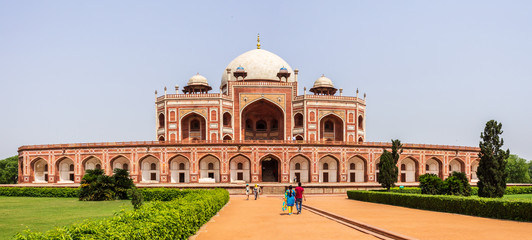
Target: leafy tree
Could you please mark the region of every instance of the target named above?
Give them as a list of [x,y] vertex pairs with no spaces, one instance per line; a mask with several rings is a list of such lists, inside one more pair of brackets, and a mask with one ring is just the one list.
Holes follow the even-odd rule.
[[18,156],[14,156],[1,160],[0,161],[0,184],[13,184],[17,183],[18,175]]
[[129,175],[128,171],[124,169],[116,168],[112,177],[114,181],[114,191],[118,199],[129,199],[128,194],[128,190],[129,190],[135,186],[132,180]]
[[142,206],[144,201],[144,197],[143,197],[142,193],[137,190],[136,187],[132,187],[129,191],[131,196],[131,201],[134,208],[134,209],[138,209]]
[[530,182],[529,167],[529,165],[525,159],[518,157],[520,156],[514,155],[512,154],[506,161],[506,173],[507,175],[506,182],[513,183],[526,183]]
[[442,192],[449,195],[457,195],[470,196],[471,194],[471,187],[465,173],[461,172],[453,172],[452,175],[447,178],[443,183],[442,188]]
[[419,177],[421,192],[423,194],[437,195],[442,193],[443,182],[444,181],[440,178],[435,174],[432,174],[428,173],[420,176]]
[[85,175],[83,176],[80,187],[79,200],[86,201],[98,201],[113,200],[115,196],[114,187],[115,182],[113,178],[104,174],[103,170],[99,169],[92,170],[87,170]]
[[498,136],[503,133],[502,128],[502,124],[494,120],[490,120],[486,124],[484,131],[481,133],[480,150],[479,156],[480,160],[477,171],[477,175],[479,180],[478,185],[479,189],[478,194],[481,197],[503,197],[506,186],[506,173],[505,169],[506,161],[510,153],[508,149],[505,151],[501,149],[504,143],[503,139]]
[[395,186],[396,181],[397,183],[398,172],[397,163],[399,159],[400,153],[402,153],[402,145],[399,140],[392,140],[392,148],[390,153],[384,148],[383,153],[380,158],[380,162],[378,164],[379,171],[378,180],[382,187],[387,189],[387,191],[390,191],[390,188]]
[[[529,175],[532,179],[532,160],[528,162],[529,168],[528,169]],[[531,183],[532,181],[532,180],[530,181]]]

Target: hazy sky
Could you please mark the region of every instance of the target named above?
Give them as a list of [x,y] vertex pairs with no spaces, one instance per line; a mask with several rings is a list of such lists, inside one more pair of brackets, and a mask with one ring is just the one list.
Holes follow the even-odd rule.
[[213,88],[218,90],[223,71],[228,63],[240,54],[255,48],[257,32],[261,34],[262,48],[281,56],[294,68],[300,69],[299,81],[300,95],[304,86],[310,87],[322,73],[332,79],[336,87],[344,89],[344,95],[354,95],[356,87],[367,94],[367,141],[388,141],[396,138],[408,143],[418,143],[477,146],[486,121],[493,119],[503,123],[505,147],[524,158],[532,160],[532,99],[532,1],[283,1],[127,1],[0,1],[0,158],[16,155],[18,146],[37,144],[117,141],[155,140],[154,90],[161,92],[166,85],[173,94],[176,83],[182,86],[197,72],[206,77]]

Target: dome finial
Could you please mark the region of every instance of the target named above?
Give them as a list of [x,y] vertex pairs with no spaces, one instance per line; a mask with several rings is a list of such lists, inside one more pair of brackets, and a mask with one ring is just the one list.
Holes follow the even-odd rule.
[[260,49],[261,44],[260,43],[260,34],[258,34],[257,37],[257,49]]

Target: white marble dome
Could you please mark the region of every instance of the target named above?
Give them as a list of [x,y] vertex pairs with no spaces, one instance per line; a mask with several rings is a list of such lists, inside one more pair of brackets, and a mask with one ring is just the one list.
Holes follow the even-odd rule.
[[208,86],[208,83],[206,78],[198,73],[190,78],[187,85],[203,85]]
[[242,54],[231,61],[224,70],[222,75],[221,86],[226,85],[228,80],[227,77],[226,69],[231,69],[230,77],[229,81],[237,81],[233,74],[237,69],[238,67],[242,67],[247,73],[245,80],[259,79],[268,80],[275,80],[279,81],[277,75],[282,67],[287,69],[289,73],[291,73],[287,80],[289,82],[294,82],[294,72],[287,62],[275,54],[262,49],[254,49]]
[[331,79],[328,78],[323,75],[321,77],[317,79],[314,83],[313,88],[324,87],[329,87],[334,88],[334,86]]

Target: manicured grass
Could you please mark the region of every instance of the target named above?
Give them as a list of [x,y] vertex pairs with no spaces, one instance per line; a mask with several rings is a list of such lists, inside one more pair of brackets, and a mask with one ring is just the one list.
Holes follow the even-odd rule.
[[504,194],[503,199],[515,199],[524,200],[528,200],[532,201],[532,194],[515,194],[513,195],[505,195]]
[[10,239],[18,232],[20,232],[28,228],[35,231],[46,231],[52,229],[57,226],[62,226],[87,219],[93,219],[111,216],[116,212],[122,209],[133,209],[130,200],[92,202],[80,201],[76,198],[47,198],[25,197],[6,197],[0,196],[0,239]]

